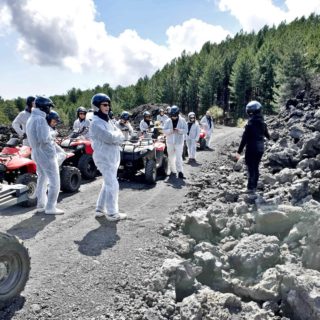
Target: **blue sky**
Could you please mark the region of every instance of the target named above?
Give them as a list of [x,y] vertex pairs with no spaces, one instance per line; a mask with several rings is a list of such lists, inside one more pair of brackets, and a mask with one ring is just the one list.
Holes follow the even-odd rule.
[[291,21],[297,17],[306,16],[314,12],[320,14],[320,0],[314,0],[141,0],[0,0],[0,96],[5,99],[38,94],[52,95],[66,93],[71,87],[86,89],[107,83],[114,87],[118,85],[128,85],[136,82],[139,77],[150,76],[173,58],[179,56],[184,49],[191,54],[200,50],[204,42],[208,41],[220,43],[227,35],[233,35],[241,29],[246,31],[259,30],[264,24],[275,25],[284,20]]

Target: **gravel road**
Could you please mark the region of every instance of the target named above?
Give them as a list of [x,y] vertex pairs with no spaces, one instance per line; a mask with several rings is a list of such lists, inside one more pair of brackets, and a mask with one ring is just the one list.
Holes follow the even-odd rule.
[[[101,176],[94,181],[82,184],[79,192],[72,195],[60,194],[59,205],[66,213],[62,216],[47,216],[16,206],[1,212],[1,230],[15,235],[23,240],[31,255],[31,268],[30,278],[21,297],[17,298],[11,306],[0,312],[0,319],[124,319],[129,309],[139,308],[138,303],[130,304],[130,299],[134,301],[150,272],[161,265],[164,259],[170,257],[171,253],[166,248],[168,239],[160,235],[159,228],[165,224],[170,212],[184,203],[191,175],[200,173],[202,167],[185,164],[186,180],[170,179],[159,180],[155,186],[149,187],[143,183],[140,176],[134,182],[120,181],[120,210],[128,214],[128,220],[117,223],[108,222],[104,219],[94,219],[95,204],[102,182]],[[198,160],[202,165],[214,158],[218,149],[232,140],[238,141],[242,130],[235,128],[222,127],[215,129],[213,141],[214,151],[198,152]]]

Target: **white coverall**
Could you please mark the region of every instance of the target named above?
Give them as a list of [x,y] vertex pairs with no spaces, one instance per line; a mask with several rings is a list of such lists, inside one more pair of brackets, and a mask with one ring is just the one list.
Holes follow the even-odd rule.
[[118,120],[116,123],[117,128],[119,128],[124,136],[125,141],[126,140],[129,140],[132,133],[133,133],[133,129],[130,123],[129,122],[125,123],[125,124],[120,121],[122,120]]
[[67,156],[67,153],[56,143],[56,139],[58,132],[51,127],[49,125],[50,133],[51,137],[55,145],[56,152],[58,161],[59,168],[65,160]]
[[197,140],[198,142],[200,135],[200,127],[198,122],[196,120],[191,126],[189,133],[189,134],[186,135],[186,142],[188,150],[188,153],[189,159],[195,159],[196,155]]
[[[22,111],[17,115],[12,124],[13,129],[14,129],[21,139],[23,136],[26,132],[26,125],[27,121],[31,115],[31,113],[25,110],[23,111]],[[29,143],[27,138],[26,138],[24,139],[23,140],[23,145],[25,146],[29,146]]]
[[169,165],[170,170],[172,173],[183,172],[183,161],[182,157],[184,142],[184,137],[187,133],[188,128],[185,119],[179,116],[177,125],[175,130],[173,130],[173,124],[171,118],[166,121],[164,125],[163,132],[167,138],[167,146]]
[[104,181],[96,205],[96,210],[99,211],[105,212],[109,215],[114,215],[119,213],[118,201],[119,189],[119,184],[117,178],[117,172],[120,162],[120,150],[119,145],[123,142],[124,137],[121,131],[115,126],[113,122],[109,120],[108,122],[94,115],[90,128],[90,135],[92,143],[93,153],[93,159],[96,165],[103,177]]
[[88,139],[89,137],[89,133],[90,121],[86,119],[85,119],[82,121],[79,120],[79,118],[75,120],[73,126],[73,132],[80,133],[81,133],[81,135]]
[[204,116],[203,116],[200,122],[200,124],[205,131],[206,135],[205,139],[206,141],[206,146],[209,147],[210,147],[211,137],[214,127],[214,124],[212,116],[211,118],[211,126],[210,128],[210,123],[206,115]]
[[[57,200],[60,189],[60,179],[58,161],[56,151],[55,144],[50,133],[50,128],[46,119],[46,113],[37,108],[33,108],[29,119],[26,125],[26,131],[29,143],[32,149],[32,158],[36,163],[38,180],[37,178],[37,188],[36,192],[37,196],[37,208],[45,208],[45,212],[52,212],[56,211]],[[47,193],[47,187],[48,189],[48,196]]]
[[[152,132],[152,129],[154,128],[149,128],[149,126],[147,122],[146,123],[144,119],[143,118],[140,122],[140,123],[139,127],[142,134],[146,132]],[[154,122],[150,121],[150,125],[154,124],[152,123]]]
[[164,124],[169,117],[166,115],[165,114],[161,116],[162,115],[158,114],[156,120],[157,122],[158,120],[163,128]]

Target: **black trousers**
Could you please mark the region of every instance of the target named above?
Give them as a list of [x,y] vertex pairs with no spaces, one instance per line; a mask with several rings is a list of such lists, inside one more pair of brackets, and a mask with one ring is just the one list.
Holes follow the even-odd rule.
[[259,176],[259,166],[261,159],[263,155],[263,153],[264,152],[251,150],[245,153],[245,159],[248,171],[248,178],[247,189],[256,189],[257,187]]

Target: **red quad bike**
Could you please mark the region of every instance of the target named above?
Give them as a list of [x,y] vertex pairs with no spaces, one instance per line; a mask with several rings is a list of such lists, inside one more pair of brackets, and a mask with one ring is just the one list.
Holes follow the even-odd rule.
[[81,136],[81,132],[77,133],[74,133],[69,137],[58,142],[63,149],[67,152],[71,152],[75,155],[69,159],[68,159],[67,163],[71,164],[72,166],[76,167],[80,170],[81,174],[84,179],[88,179],[90,180],[95,178],[97,174],[97,168],[94,162],[92,157],[93,151],[90,140],[85,138]]
[[[22,292],[29,277],[30,269],[30,257],[27,249],[17,237],[6,233],[0,232],[0,310],[10,304],[10,302]],[[4,185],[0,184],[0,208],[1,210],[15,204],[27,201],[28,197],[28,188],[24,185]]]
[[[19,146],[19,139],[11,138],[7,143],[0,154],[0,183],[5,181],[9,184],[20,184],[28,186],[27,199],[24,201],[20,201],[19,204],[25,207],[30,207],[35,206],[37,201],[36,194],[36,186],[37,182],[36,169],[36,163],[29,158],[31,155],[31,148],[26,146]],[[79,189],[81,182],[81,176],[80,172],[77,168],[66,165],[69,158],[72,158],[73,154],[69,153],[65,162],[61,165],[60,170],[61,190],[65,192],[75,192]]]
[[135,175],[139,170],[144,170],[145,176],[145,180],[148,184],[152,184],[156,183],[157,175],[161,175],[166,176],[168,172],[168,161],[165,140],[163,136],[159,136],[157,139],[153,139],[150,135],[147,134],[139,138],[135,134],[131,139],[124,142],[121,147],[121,160],[118,172],[119,175],[123,174],[129,177]]

